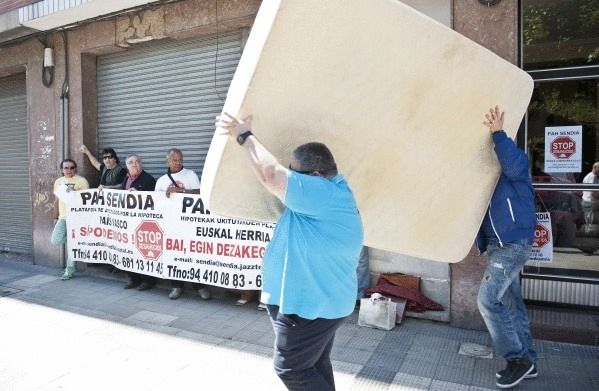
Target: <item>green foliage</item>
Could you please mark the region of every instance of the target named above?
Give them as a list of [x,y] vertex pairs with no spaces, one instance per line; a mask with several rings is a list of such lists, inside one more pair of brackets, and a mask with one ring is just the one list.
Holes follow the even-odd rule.
[[588,95],[581,92],[568,93],[558,88],[548,88],[544,89],[540,88],[535,91],[535,96],[530,105],[528,110],[532,111],[547,112],[567,120],[572,123],[591,125],[595,125],[599,124],[599,113],[596,108],[594,99],[589,99]]
[[[539,57],[544,50],[559,50],[555,55],[557,62],[567,65],[574,65],[569,63],[574,62],[579,65],[583,63],[599,63],[599,0],[566,0],[552,1],[548,0],[540,4],[536,2],[530,4],[525,0],[523,0],[523,40],[525,57],[532,54],[534,50],[526,50],[536,47]],[[539,60],[532,58],[527,58],[525,62],[534,63]]]

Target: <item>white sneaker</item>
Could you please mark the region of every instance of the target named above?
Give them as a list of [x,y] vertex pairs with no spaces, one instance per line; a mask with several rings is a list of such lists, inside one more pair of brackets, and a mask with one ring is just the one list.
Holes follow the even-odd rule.
[[183,289],[179,287],[175,287],[174,289],[173,287],[169,295],[169,299],[170,299],[174,300],[179,298],[182,294]]
[[207,300],[211,298],[211,292],[207,289],[209,288],[205,287],[197,290],[198,293],[203,300]]

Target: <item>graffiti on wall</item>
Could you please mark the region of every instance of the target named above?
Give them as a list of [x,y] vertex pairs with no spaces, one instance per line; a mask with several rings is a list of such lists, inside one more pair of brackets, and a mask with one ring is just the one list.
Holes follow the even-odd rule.
[[116,45],[123,47],[128,47],[132,44],[165,38],[164,10],[161,8],[154,10],[147,10],[118,17],[116,25]]
[[31,169],[35,174],[31,176],[36,179],[32,184],[32,200],[34,209],[44,214],[52,213],[54,207],[52,194],[53,184],[56,174],[53,155],[55,136],[48,133],[48,125],[47,121],[38,121],[37,126],[37,131],[38,137],[34,138],[33,153],[33,157]]

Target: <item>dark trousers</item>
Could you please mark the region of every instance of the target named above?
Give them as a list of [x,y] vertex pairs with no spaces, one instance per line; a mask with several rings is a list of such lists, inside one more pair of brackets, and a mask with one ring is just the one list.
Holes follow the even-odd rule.
[[279,307],[274,305],[266,305],[275,334],[274,363],[275,371],[289,391],[334,391],[335,387],[330,354],[333,344],[336,331],[345,318],[333,319],[327,319],[319,318],[311,320],[294,315],[287,315],[279,313]]
[[[179,280],[170,280],[171,289],[172,288],[176,288],[176,287],[180,288],[184,288],[184,283],[186,282]],[[192,283],[193,288],[194,290],[198,290],[203,288],[207,286],[206,285],[199,283]]]
[[146,281],[153,286],[154,286],[156,282],[156,278],[155,277],[141,274],[132,272],[127,272],[127,273],[129,280],[135,283],[140,283],[144,281]]

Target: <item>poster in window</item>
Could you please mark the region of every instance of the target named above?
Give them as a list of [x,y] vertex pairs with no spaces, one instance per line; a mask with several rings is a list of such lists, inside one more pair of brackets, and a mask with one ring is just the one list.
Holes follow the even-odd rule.
[[553,239],[550,214],[549,212],[537,212],[537,224],[535,228],[534,238],[530,258],[528,265],[540,263],[551,263],[553,254]]
[[544,171],[548,173],[577,173],[581,172],[582,151],[582,125],[576,126],[567,126],[545,127],[545,162]]

